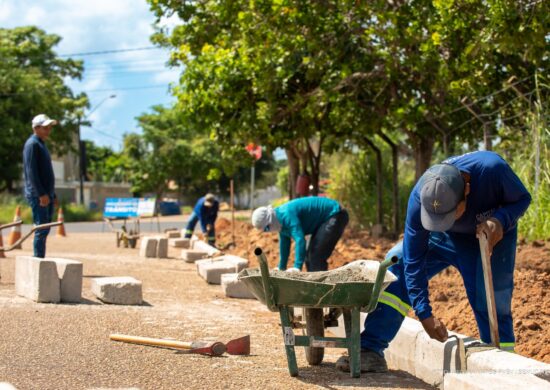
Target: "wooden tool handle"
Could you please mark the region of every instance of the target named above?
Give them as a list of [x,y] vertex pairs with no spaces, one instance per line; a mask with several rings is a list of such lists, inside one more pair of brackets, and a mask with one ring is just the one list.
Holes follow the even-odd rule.
[[157,346],[174,348],[183,349],[190,349],[195,348],[192,342],[185,342],[181,341],[152,338],[119,334],[111,334],[110,337],[111,340],[144,345]]
[[500,348],[500,344],[499,335],[497,315],[493,283],[491,264],[491,258],[488,245],[487,236],[483,233],[481,233],[479,239],[480,248],[483,271],[485,289],[490,329],[491,340],[495,347]]

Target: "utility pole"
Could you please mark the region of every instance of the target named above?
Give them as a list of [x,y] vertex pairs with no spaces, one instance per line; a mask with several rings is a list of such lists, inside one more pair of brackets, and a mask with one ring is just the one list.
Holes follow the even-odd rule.
[[85,148],[82,140],[81,139],[81,129],[82,119],[86,119],[106,101],[109,99],[115,98],[116,97],[115,93],[106,97],[101,101],[93,108],[91,109],[89,113],[84,116],[84,118],[81,116],[78,117],[78,138],[79,160],[79,175],[80,193],[79,200],[81,205],[84,205],[84,184],[86,173],[86,161]]

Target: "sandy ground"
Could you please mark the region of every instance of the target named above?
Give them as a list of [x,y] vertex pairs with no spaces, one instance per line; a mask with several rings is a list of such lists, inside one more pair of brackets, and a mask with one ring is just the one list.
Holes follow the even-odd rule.
[[[317,367],[308,367],[302,348],[298,348],[299,377],[291,378],[288,373],[278,315],[270,312],[257,301],[229,299],[222,296],[221,287],[207,284],[196,274],[195,266],[176,259],[178,251],[170,247],[172,259],[156,260],[138,258],[138,249],[116,249],[112,233],[74,234],[64,238],[52,236],[48,243],[48,256],[81,260],[84,264],[83,300],[81,304],[39,304],[15,295],[14,280],[15,255],[31,255],[31,244],[28,240],[21,250],[9,252],[6,259],[0,259],[0,335],[0,382],[6,381],[21,389],[78,389],[101,388],[176,389],[259,389],[307,389],[314,388],[337,389],[367,388],[382,389],[427,389],[432,388],[405,372],[392,370],[387,374],[369,374],[357,380],[335,370],[334,363],[343,350],[327,348],[324,363]],[[252,342],[252,356],[226,356],[215,358],[185,354],[178,351],[113,342],[108,339],[110,333],[116,333],[183,340],[226,340],[250,334]],[[142,281],[145,304],[140,306],[104,305],[92,295],[90,289],[91,279],[99,276],[132,276]]]

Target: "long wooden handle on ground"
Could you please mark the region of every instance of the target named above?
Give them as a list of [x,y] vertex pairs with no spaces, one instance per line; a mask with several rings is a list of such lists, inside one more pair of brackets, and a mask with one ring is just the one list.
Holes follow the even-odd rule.
[[487,305],[490,329],[490,334],[492,343],[495,347],[500,348],[497,314],[495,300],[491,264],[491,256],[490,256],[487,238],[485,234],[481,233],[479,240],[482,264]]
[[207,342],[185,342],[181,341],[143,337],[119,334],[111,334],[110,337],[111,340],[144,345],[161,347],[179,349],[189,350],[190,353],[194,353],[205,354],[213,356],[221,356],[226,350],[224,343],[216,342],[209,343]]

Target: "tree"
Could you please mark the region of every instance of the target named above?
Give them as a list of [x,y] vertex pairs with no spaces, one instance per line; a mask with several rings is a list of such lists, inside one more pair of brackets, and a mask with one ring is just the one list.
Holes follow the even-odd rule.
[[74,95],[65,82],[65,78],[80,78],[83,70],[82,62],[69,59],[60,59],[53,50],[61,39],[59,36],[48,34],[39,28],[30,26],[11,29],[0,29],[0,115],[2,126],[2,136],[0,140],[0,190],[13,191],[15,182],[21,177],[22,151],[25,140],[32,134],[31,121],[34,116],[40,113],[46,113],[51,117],[60,120],[60,124],[54,128],[49,145],[52,152],[63,153],[71,148],[73,137],[77,131],[76,115],[89,104],[85,94]]

